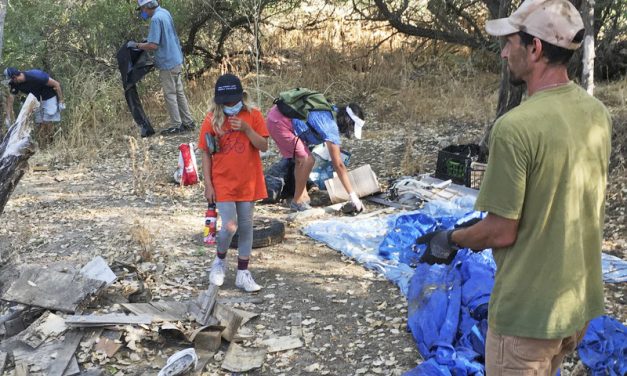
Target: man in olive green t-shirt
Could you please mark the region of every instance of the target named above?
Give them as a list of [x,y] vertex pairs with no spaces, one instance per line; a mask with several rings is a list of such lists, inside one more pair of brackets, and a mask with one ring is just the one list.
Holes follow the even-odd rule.
[[528,99],[496,121],[491,133],[488,166],[475,206],[476,210],[489,212],[485,219],[470,227],[430,233],[417,240],[428,245],[423,260],[427,262],[450,262],[459,248],[481,249],[492,248],[497,270],[489,307],[489,326],[486,347],[486,375],[534,374],[554,376],[564,358],[580,341],[590,320],[604,312],[601,254],[606,182],[610,151],[611,119],[605,106],[568,79],[566,65],[583,38],[583,23],[577,10],[566,0],[527,0],[508,18],[488,21],[486,29],[489,34],[506,38],[501,57],[507,59],[512,84],[527,83]]

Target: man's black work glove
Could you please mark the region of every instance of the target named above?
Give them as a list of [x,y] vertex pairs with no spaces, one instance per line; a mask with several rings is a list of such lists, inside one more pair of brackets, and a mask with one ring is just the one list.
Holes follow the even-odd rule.
[[416,240],[416,244],[426,244],[427,246],[425,252],[419,262],[427,263],[431,265],[435,263],[442,264],[450,264],[456,255],[459,248],[452,242],[451,237],[454,230],[444,230],[440,231],[436,231],[423,235]]

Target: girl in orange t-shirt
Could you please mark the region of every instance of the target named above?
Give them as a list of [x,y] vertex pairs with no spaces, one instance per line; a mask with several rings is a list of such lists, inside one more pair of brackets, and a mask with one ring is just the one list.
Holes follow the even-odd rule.
[[261,161],[259,151],[267,151],[269,134],[261,112],[249,102],[247,93],[244,92],[239,78],[231,74],[226,74],[219,77],[216,83],[214,99],[201,127],[198,145],[202,152],[202,166],[205,179],[205,197],[209,203],[215,203],[222,220],[222,226],[217,235],[217,255],[212,264],[209,278],[211,283],[222,286],[226,272],[225,257],[234,234],[238,230],[238,268],[235,285],[248,292],[260,291],[261,287],[256,283],[248,269],[249,259],[252,249],[254,202],[267,197]]

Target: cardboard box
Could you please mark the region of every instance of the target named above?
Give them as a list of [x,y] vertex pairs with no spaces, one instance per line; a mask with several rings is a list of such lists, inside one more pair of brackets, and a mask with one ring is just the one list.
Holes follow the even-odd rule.
[[[348,172],[349,180],[353,188],[359,197],[363,197],[380,192],[380,187],[376,176],[369,165],[364,165],[356,169]],[[335,172],[334,177],[325,181],[325,186],[332,202],[337,203],[347,201],[349,200],[348,194],[341,183]]]

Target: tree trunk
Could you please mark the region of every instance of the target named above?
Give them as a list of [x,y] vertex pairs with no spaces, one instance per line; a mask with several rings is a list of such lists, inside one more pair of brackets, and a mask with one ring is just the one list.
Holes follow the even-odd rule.
[[7,11],[8,0],[0,0],[0,61],[2,60],[3,40],[3,35],[5,19]]
[[[7,12],[8,0],[0,0],[0,61],[2,61],[3,55],[4,27],[6,14]],[[1,89],[0,94],[0,107],[2,118],[3,120],[6,113],[5,104],[5,91]],[[0,127],[2,127],[2,122],[0,122]]]
[[594,12],[595,0],[585,0],[583,3],[582,11],[585,30],[585,34],[583,46],[583,52],[582,63],[583,67],[581,81],[582,87],[591,95],[593,95],[594,89],[594,61],[595,57],[594,22]]
[[15,123],[9,128],[8,132],[0,144],[0,214],[2,213],[7,202],[11,194],[28,167],[28,159],[34,154],[35,149],[31,139],[31,120],[30,116],[34,110],[40,105],[37,99],[31,94],[29,94],[21,110]]
[[[506,59],[501,61],[501,78],[497,108],[495,121],[501,116],[513,108],[520,104],[526,85],[514,86],[509,81],[510,77]],[[494,125],[494,121],[487,125],[482,138],[479,144],[482,157],[479,159],[484,159],[489,152],[489,142],[491,130]],[[499,11],[499,18],[507,17],[510,11],[512,0],[501,0]],[[504,46],[504,40],[501,38],[501,50]]]

